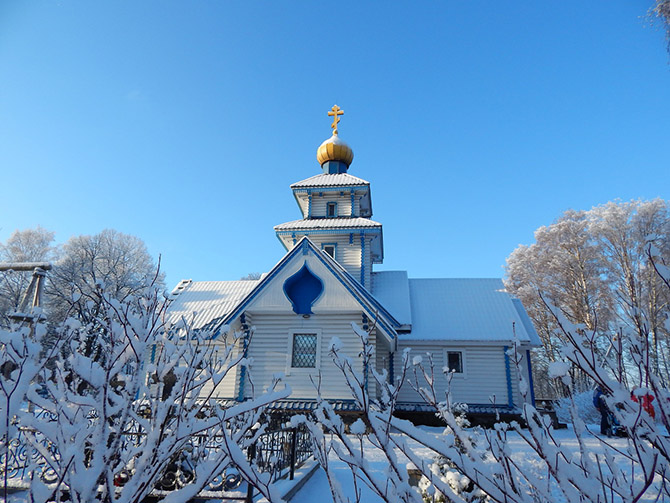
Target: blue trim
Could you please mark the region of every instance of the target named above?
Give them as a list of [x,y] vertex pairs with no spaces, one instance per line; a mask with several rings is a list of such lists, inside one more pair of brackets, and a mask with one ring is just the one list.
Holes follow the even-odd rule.
[[[246,324],[246,314],[243,312],[240,316],[241,327],[244,331],[243,346],[243,358],[246,358],[248,356],[248,352],[249,332],[248,327]],[[245,384],[246,376],[246,365],[242,365],[240,371],[240,379],[238,388],[238,392],[237,401],[241,402],[244,401]]]
[[311,218],[312,212],[312,198],[311,191],[308,191],[308,207],[307,218]]
[[511,372],[510,361],[508,353],[509,346],[503,346],[505,362],[505,368],[507,384],[508,402],[508,407],[514,407],[513,396],[513,392],[511,376]]
[[353,233],[350,233],[349,236],[349,244],[352,245],[353,245]]
[[389,382],[390,384],[394,384],[394,352],[390,351],[389,354]]
[[535,406],[535,402],[534,385],[533,381],[532,370],[530,350],[526,350],[526,355],[528,371],[529,384],[530,388],[531,397],[532,405]]
[[346,173],[349,166],[345,162],[339,161],[326,161],[321,165],[322,169],[325,174],[337,174]]
[[[326,203],[326,218],[338,218],[338,206],[337,202],[331,201],[330,201]],[[333,215],[329,215],[331,206],[333,207]]]
[[355,205],[354,191],[355,190],[351,189],[351,216],[354,217],[355,215],[355,209],[354,211]]
[[364,234],[362,231],[360,235],[361,247],[361,277],[360,282],[364,287],[365,285],[365,243]]
[[378,227],[364,227],[366,228],[346,226],[329,229],[293,229],[282,231],[275,231],[278,236],[283,236],[295,234],[306,235],[336,234],[342,234],[352,230],[364,234],[381,234],[381,225]]
[[154,344],[152,346],[151,358],[151,362],[152,364],[155,363],[156,347],[158,345]]
[[292,188],[294,193],[308,193],[315,189],[321,192],[342,192],[344,188],[344,190],[349,189],[353,190],[358,189],[370,189],[369,183],[367,184],[354,184],[352,185],[348,184],[337,186],[316,186],[310,187]]
[[368,392],[369,390],[369,366],[367,360],[364,364],[364,383],[365,391]]

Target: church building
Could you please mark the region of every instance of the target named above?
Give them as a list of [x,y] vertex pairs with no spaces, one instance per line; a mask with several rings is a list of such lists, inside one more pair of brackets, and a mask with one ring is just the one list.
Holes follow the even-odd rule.
[[[447,386],[446,370],[451,374],[451,401],[467,404],[473,414],[518,413],[522,404],[521,377],[531,386],[527,400],[533,400],[529,349],[541,343],[521,303],[506,292],[501,279],[413,279],[404,271],[375,271],[384,260],[382,224],[372,219],[373,213],[370,182],[348,173],[354,157],[353,150],[338,136],[338,123],[343,112],[336,104],[328,114],[333,117],[332,136],[318,147],[317,160],[322,172],[290,185],[302,218],[273,227],[286,252],[272,269],[256,280],[224,281],[182,281],[175,287],[170,312],[173,320],[184,317],[196,329],[208,329],[214,333],[214,343],[223,343],[229,333],[243,333],[239,350],[254,360],[249,370],[253,377],[253,390],[245,367],[240,367],[216,389],[218,399],[243,400],[270,384],[279,372],[293,392],[282,408],[305,411],[314,406],[319,382],[321,396],[332,402],[337,410],[352,410],[352,396],[340,371],[335,367],[328,352],[334,337],[340,341],[342,352],[360,364],[362,375],[372,371],[360,361],[361,341],[352,328],[352,322],[370,333],[377,373],[385,371],[392,382],[400,372],[404,350],[410,349],[410,364],[417,355],[427,364],[427,354],[432,355],[437,389],[443,393]],[[398,413],[426,412],[426,405],[407,383],[401,388]],[[510,350],[516,337],[521,364],[518,368]],[[376,396],[375,379],[366,378],[371,396]]]

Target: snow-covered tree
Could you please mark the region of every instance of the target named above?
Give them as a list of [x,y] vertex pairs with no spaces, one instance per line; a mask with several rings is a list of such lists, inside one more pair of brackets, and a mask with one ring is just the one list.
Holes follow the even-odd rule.
[[650,10],[650,15],[652,19],[660,22],[664,29],[666,33],[666,39],[668,43],[668,50],[670,50],[670,0],[655,0],[654,5]]
[[62,247],[62,253],[48,277],[47,299],[50,318],[55,321],[61,321],[70,316],[75,316],[82,320],[93,318],[98,314],[91,311],[91,306],[98,307],[98,287],[103,284],[105,293],[121,301],[144,290],[149,285],[162,285],[163,277],[141,238],[108,229],[95,235],[84,235],[71,237]]
[[[663,288],[645,253],[648,236],[653,235],[661,254],[670,258],[670,208],[665,200],[657,199],[650,201],[612,202],[583,212],[568,211],[554,223],[536,230],[534,245],[517,247],[507,260],[506,287],[523,302],[543,342],[543,347],[535,356],[536,381],[539,396],[562,396],[566,390],[563,386],[546,380],[548,366],[561,356],[558,351],[563,344],[562,334],[544,300],[559,308],[570,322],[584,325],[586,329],[598,333],[602,353],[618,351],[620,344],[626,355],[628,339],[619,339],[614,347],[608,342],[615,333],[628,334],[631,327],[640,336],[644,331],[652,340],[651,358],[656,366],[656,374],[666,380],[670,377],[670,335],[663,322],[670,311],[670,294]],[[591,381],[572,368],[573,384],[584,389],[593,387]],[[624,361],[630,371],[635,372],[629,361]]]
[[[2,429],[0,451],[3,475],[7,477],[9,441],[16,438],[19,429],[34,465],[30,467],[30,500],[37,502],[68,500],[74,502],[141,502],[154,488],[164,486],[167,475],[180,478],[164,501],[187,502],[231,465],[269,501],[279,501],[279,497],[271,487],[269,475],[260,472],[247,458],[245,450],[265,429],[259,423],[261,415],[269,403],[285,397],[291,392],[276,381],[263,396],[225,408],[211,396],[235,366],[245,363],[237,345],[238,337],[230,333],[224,342],[214,342],[211,334],[191,331],[187,319],[173,326],[165,323],[167,304],[159,290],[150,286],[120,301],[97,285],[96,318],[84,322],[73,317],[58,327],[56,340],[49,355],[40,351],[39,337],[46,331],[40,321],[0,333],[0,362],[7,371],[0,387]],[[87,349],[90,339],[104,332],[105,350],[95,359]],[[185,462],[190,468],[186,470],[180,468]]]
[[[553,383],[541,378],[546,372],[549,364],[557,359],[563,342],[555,330],[555,321],[548,311],[537,292],[541,292],[564,310],[569,319],[593,329],[597,326],[604,334],[608,332],[613,309],[611,295],[607,284],[603,281],[604,267],[601,255],[589,232],[588,225],[588,216],[586,212],[568,211],[552,225],[539,228],[535,233],[535,244],[528,246],[519,246],[507,260],[507,288],[523,302],[543,342],[543,348],[536,354],[535,363],[538,385],[550,389],[538,389],[540,396],[563,395],[563,388],[551,389]],[[584,381],[583,376],[573,375],[574,382],[590,388],[592,384]]]

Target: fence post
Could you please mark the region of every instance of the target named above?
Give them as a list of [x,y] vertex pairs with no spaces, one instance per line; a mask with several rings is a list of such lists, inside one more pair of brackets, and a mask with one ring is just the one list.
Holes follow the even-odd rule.
[[290,465],[290,480],[294,480],[294,476],[296,461],[297,436],[297,428],[293,428],[291,431],[291,442]]
[[[253,503],[253,494],[254,488],[251,483],[247,480],[247,493],[245,503]],[[248,456],[249,462],[253,464],[254,459],[256,455],[256,446],[255,442],[249,446],[248,452]]]

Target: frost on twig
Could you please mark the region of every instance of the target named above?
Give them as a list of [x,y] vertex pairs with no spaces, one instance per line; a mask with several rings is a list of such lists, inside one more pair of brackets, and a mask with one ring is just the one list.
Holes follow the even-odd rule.
[[[4,447],[9,434],[20,429],[27,448],[40,453],[41,470],[30,470],[30,499],[37,502],[67,498],[74,502],[141,502],[152,491],[168,486],[173,490],[164,499],[170,502],[186,502],[204,489],[229,466],[235,466],[239,474],[270,501],[279,501],[279,496],[270,485],[270,477],[249,461],[245,451],[264,430],[255,428],[268,404],[287,396],[291,391],[275,380],[266,394],[228,407],[214,397],[242,360],[239,333],[215,340],[210,333],[191,330],[188,321],[171,326],[166,323],[166,301],[157,290],[147,289],[142,295],[120,302],[107,295],[101,286],[96,318],[83,323],[72,318],[57,328],[59,345],[54,345],[50,354],[44,355],[25,329],[3,332],[0,341],[2,361],[21,358],[20,372],[10,371],[13,390],[7,388],[8,381],[1,382],[3,424],[13,428],[2,430]],[[36,333],[44,329],[37,323],[33,328]]]
[[[461,417],[462,408],[452,401],[448,386],[443,390],[436,389],[435,369],[431,354],[415,357],[408,351],[404,352],[397,380],[391,384],[385,372],[372,372],[378,392],[370,396],[364,378],[337,343],[331,344],[331,357],[344,376],[361,416],[348,430],[342,420],[325,400],[319,402],[315,423],[302,418],[311,431],[317,459],[326,470],[334,501],[346,501],[334,475],[329,455],[333,454],[349,467],[357,487],[366,486],[385,502],[447,501],[460,502],[487,501],[528,503],[540,501],[593,502],[637,501],[644,497],[668,499],[668,439],[661,424],[652,420],[639,404],[635,404],[622,383],[613,378],[612,366],[604,364],[582,327],[572,326],[556,311],[557,324],[570,344],[564,348],[565,364],[552,366],[553,376],[570,389],[569,369],[575,364],[595,381],[608,387],[608,403],[627,432],[627,445],[623,449],[589,431],[580,419],[575,402],[571,409],[577,448],[562,444],[555,434],[550,417],[541,415],[530,402],[528,384],[520,381],[519,386],[524,402],[521,418],[525,422],[499,423],[489,430],[471,430]],[[393,416],[399,388],[406,383],[413,387],[435,411],[447,426],[443,435],[436,436]],[[515,461],[512,437],[523,442],[536,458],[535,465]],[[355,326],[354,331],[360,338],[362,363],[372,368],[373,350],[369,336],[361,337],[362,330]],[[382,475],[371,466],[364,452],[372,447],[389,465]],[[649,369],[643,369],[652,389],[667,407],[667,396]],[[418,488],[410,486],[406,467],[408,463],[422,475]],[[508,353],[513,364],[520,367],[522,358],[515,345]],[[634,358],[643,368],[646,362],[644,345],[640,345]],[[601,444],[596,454],[590,446],[595,438]],[[668,415],[663,411],[663,421],[667,421]]]

